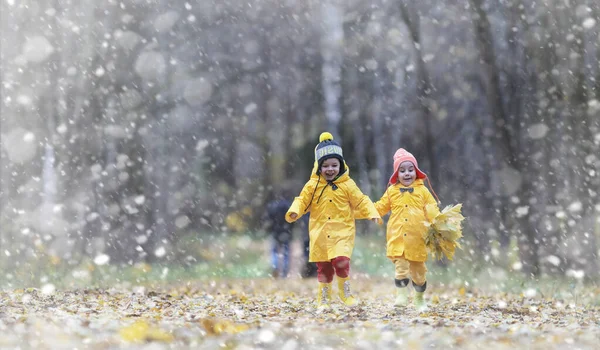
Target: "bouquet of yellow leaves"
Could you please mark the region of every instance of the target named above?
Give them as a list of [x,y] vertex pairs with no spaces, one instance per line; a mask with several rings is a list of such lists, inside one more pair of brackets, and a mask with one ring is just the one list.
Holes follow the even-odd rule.
[[456,205],[450,205],[446,207],[430,222],[426,222],[425,225],[428,226],[428,230],[424,235],[425,244],[430,253],[440,261],[444,256],[452,261],[456,248],[462,248],[458,242],[462,235],[462,231],[461,222],[465,219],[461,212],[462,204]]

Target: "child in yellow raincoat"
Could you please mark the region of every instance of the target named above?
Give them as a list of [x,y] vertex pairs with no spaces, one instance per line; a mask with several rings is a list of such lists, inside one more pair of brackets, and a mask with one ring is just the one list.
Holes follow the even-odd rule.
[[286,220],[291,223],[310,211],[309,228],[310,243],[309,262],[316,262],[319,287],[316,304],[320,307],[328,307],[331,300],[333,275],[337,275],[339,297],[343,303],[349,306],[356,304],[356,300],[350,291],[349,275],[350,265],[350,259],[354,247],[355,231],[355,219],[370,219],[380,224],[381,218],[371,200],[362,193],[354,181],[350,178],[348,166],[345,164],[342,149],[330,133],[325,132],[320,135],[320,141],[315,150],[315,165],[310,180],[306,183],[298,197],[296,197],[286,214]]
[[387,190],[375,206],[382,217],[391,211],[386,233],[387,243],[386,255],[395,264],[395,284],[397,288],[396,306],[406,306],[408,301],[408,292],[407,288],[411,278],[415,292],[414,303],[417,308],[422,310],[427,308],[423,296],[427,286],[426,279],[427,268],[425,263],[428,257],[424,237],[428,229],[425,223],[430,221],[440,213],[437,202],[424,184],[427,175],[419,169],[417,161],[413,155],[400,147],[394,155],[394,171],[389,181]]

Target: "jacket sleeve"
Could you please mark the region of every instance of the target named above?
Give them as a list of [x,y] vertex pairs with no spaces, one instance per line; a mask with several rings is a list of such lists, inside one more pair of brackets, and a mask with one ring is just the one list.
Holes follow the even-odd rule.
[[349,183],[347,188],[349,197],[350,205],[353,210],[355,219],[377,219],[377,223],[380,224],[383,222],[378,212],[373,203],[368,196],[364,195],[358,187],[353,180],[349,180]]
[[[310,181],[306,183],[302,190],[300,194],[295,198],[290,207],[285,215],[285,220],[290,223],[294,222],[302,217],[305,213],[311,211],[309,206],[312,200],[312,194],[318,182],[310,180]],[[293,213],[295,213],[298,215],[294,220],[289,216]]]
[[425,188],[424,191],[424,206],[425,216],[428,222],[430,222],[440,214],[440,210],[435,199],[429,191],[429,190]]
[[381,217],[385,216],[391,209],[391,202],[388,193],[389,187],[384,193],[380,199],[380,200],[373,204]]

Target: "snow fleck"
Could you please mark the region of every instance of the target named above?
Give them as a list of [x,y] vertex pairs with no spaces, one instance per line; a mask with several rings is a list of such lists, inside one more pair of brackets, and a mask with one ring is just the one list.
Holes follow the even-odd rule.
[[585,274],[586,273],[582,270],[576,270],[570,269],[566,271],[566,276],[575,278],[576,279],[581,280],[584,278]]
[[185,3],[185,7],[187,10],[191,10],[192,8],[192,6],[187,2]]
[[177,228],[184,228],[188,226],[191,222],[191,221],[188,216],[184,215],[180,216],[178,216],[175,220],[175,224]]
[[126,129],[119,125],[113,124],[115,125],[109,125],[105,126],[104,131],[105,135],[111,136],[115,138],[126,138],[128,134]]
[[565,211],[564,211],[561,210],[556,212],[555,216],[560,219],[565,219],[567,216]]
[[90,272],[84,269],[77,269],[79,270],[75,270],[72,272],[72,276],[76,279],[88,279],[91,277]]
[[148,241],[148,237],[145,235],[140,235],[136,237],[136,242],[139,244],[144,244]]
[[200,78],[193,79],[187,82],[184,91],[183,96],[187,103],[193,106],[200,106],[204,104],[209,101],[211,97],[213,92],[213,88],[211,82],[207,79],[203,77],[198,77]]
[[38,145],[34,142],[36,136],[31,132],[19,127],[13,129],[6,134],[2,134],[0,138],[0,142],[3,148],[10,159],[12,161],[16,163],[24,163],[34,158],[37,152]]
[[435,55],[431,54],[427,54],[423,56],[423,60],[424,62],[428,62],[432,61],[435,57]]
[[67,128],[66,124],[63,123],[61,124],[56,128],[58,129],[56,129],[59,134],[64,134],[66,133],[68,128]]
[[104,68],[101,66],[96,69],[94,74],[98,77],[100,77],[104,76],[105,72]]
[[124,31],[116,30],[114,35],[119,46],[126,50],[132,50],[144,39],[140,35],[132,31]]
[[196,21],[196,17],[193,15],[189,15],[187,18],[188,21],[190,22],[194,22]]
[[48,283],[49,284],[45,284],[41,289],[42,294],[47,295],[51,295],[56,291],[56,287],[52,284]]
[[209,144],[209,141],[207,140],[199,140],[196,145],[195,150],[199,152],[203,151]]
[[555,266],[559,266],[561,262],[560,258],[556,256],[552,255],[551,255],[546,258],[546,259],[549,263]]
[[511,267],[512,267],[513,270],[517,271],[521,270],[523,266],[521,262],[518,261],[518,262],[513,263]]
[[17,96],[17,103],[18,103],[23,106],[28,106],[32,104],[32,101],[33,103],[31,96],[21,94]]
[[527,131],[530,138],[535,140],[539,139],[544,138],[549,130],[548,126],[542,123],[537,123],[539,124],[534,124],[529,127]]
[[373,59],[370,59],[365,62],[365,67],[369,70],[375,71],[378,67],[378,63],[377,61]]
[[7,257],[10,257],[11,255],[10,251],[6,250],[4,252]]
[[241,250],[243,250],[248,249],[248,248],[252,242],[251,238],[250,238],[247,236],[242,236],[237,242],[237,248]]
[[7,4],[10,6],[13,6],[15,3],[15,1],[13,0],[7,0]]
[[594,18],[590,17],[584,20],[582,24],[583,28],[587,29],[591,29],[592,28],[596,25],[596,21]]
[[104,254],[100,254],[94,258],[94,263],[99,266],[107,264],[110,260],[110,258],[108,255]]
[[276,337],[274,332],[272,330],[266,329],[264,330],[262,330],[258,335],[258,340],[263,343],[270,343],[274,341]]
[[39,63],[46,61],[54,52],[54,48],[47,38],[43,36],[32,36],[34,37],[27,38],[23,48],[23,55],[26,61],[30,62]]
[[167,65],[165,59],[161,53],[154,51],[145,51],[140,54],[135,63],[134,68],[135,72],[144,80],[157,80],[165,74]]
[[411,65],[406,66],[405,70],[408,72],[410,72],[414,71],[415,68],[414,65],[411,64]]
[[48,8],[45,12],[46,15],[51,17],[56,15],[56,11],[57,12],[55,8]]
[[88,214],[86,218],[87,221],[90,222],[91,222],[97,219],[98,217],[99,219],[99,214],[97,212],[93,212],[89,214]]
[[31,132],[26,132],[23,137],[23,141],[30,143],[34,141],[35,141],[35,135]]
[[530,288],[526,290],[525,289],[524,295],[525,297],[532,298],[536,296],[537,292],[535,289],[531,288]]
[[77,68],[72,66],[67,69],[66,74],[69,76],[75,76],[77,73]]
[[160,247],[156,249],[154,253],[156,257],[160,257],[158,258],[165,256],[166,252],[166,249],[164,247]]
[[498,300],[497,307],[501,309],[505,309],[507,306],[507,302],[503,300],[500,300],[499,302]]
[[257,104],[255,103],[251,103],[247,105],[246,105],[244,109],[244,113],[246,114],[250,114],[256,110],[257,108]]
[[570,204],[568,208],[569,211],[575,213],[575,212],[579,212],[582,210],[583,206],[582,202],[577,201]]
[[523,217],[527,215],[529,211],[529,206],[521,206],[516,209],[516,214],[519,218]]
[[155,19],[154,26],[157,32],[161,33],[170,31],[175,24],[176,24],[180,17],[178,13],[174,11],[169,11],[160,15]]
[[134,198],[134,202],[139,205],[142,205],[145,201],[145,196],[143,195],[139,195]]

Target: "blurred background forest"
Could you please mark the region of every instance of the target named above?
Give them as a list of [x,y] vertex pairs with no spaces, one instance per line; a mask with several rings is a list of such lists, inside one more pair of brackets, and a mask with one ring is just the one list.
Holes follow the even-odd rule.
[[[170,263],[184,265],[220,256],[203,245],[208,237],[246,236],[258,240],[265,202],[280,190],[293,197],[309,177],[319,132],[330,131],[343,146],[351,174],[365,194],[377,201],[385,190],[394,151],[401,146],[415,154],[443,204],[463,203],[466,224],[463,257],[475,262],[487,261],[530,275],[566,275],[581,279],[599,277],[600,191],[600,3],[595,0],[454,0],[444,1],[376,0],[372,1],[294,0],[122,0],[5,0],[1,2],[1,36],[0,263],[3,280],[14,278],[14,270],[28,271],[37,265],[76,266],[91,260],[97,264]],[[359,235],[381,229],[360,225]],[[518,252],[516,263],[507,260],[511,248]]]

